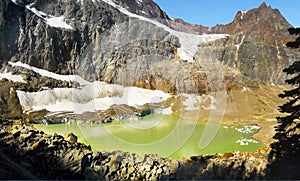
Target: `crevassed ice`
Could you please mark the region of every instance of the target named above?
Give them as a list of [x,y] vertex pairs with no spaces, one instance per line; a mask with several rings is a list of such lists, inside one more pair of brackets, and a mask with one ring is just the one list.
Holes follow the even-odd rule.
[[22,91],[16,91],[21,104],[25,111],[36,111],[45,109],[51,112],[56,112],[61,111],[72,112],[77,114],[81,114],[85,112],[93,112],[101,110],[105,110],[109,109],[113,105],[126,105],[134,107],[142,106],[142,105],[154,103],[159,103],[164,101],[168,99],[170,95],[161,91],[157,90],[153,91],[135,87],[123,87],[118,85],[114,85],[108,84],[101,82],[93,82],[82,89],[68,88],[56,88],[52,90],[47,90],[36,92],[31,93]]
[[38,92],[31,92],[17,91],[17,94],[24,111],[36,111],[45,109],[51,112],[57,112],[64,111],[79,114],[86,112],[94,112],[100,110],[106,110],[113,105],[119,105],[123,104],[135,107],[153,103],[159,103],[168,99],[172,95],[159,90],[150,90],[134,87],[124,87],[122,86],[98,81],[94,82],[89,82],[77,75],[60,75],[19,62],[14,63],[8,62],[13,66],[20,66],[33,71],[43,76],[65,81],[76,81],[80,83],[82,87],[80,89],[74,88],[55,88],[52,90],[45,90]]

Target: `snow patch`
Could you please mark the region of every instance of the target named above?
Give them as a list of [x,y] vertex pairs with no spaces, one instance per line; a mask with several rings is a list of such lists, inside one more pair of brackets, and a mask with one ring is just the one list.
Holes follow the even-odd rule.
[[242,92],[246,92],[247,90],[247,88],[245,87],[243,87]]
[[240,19],[243,20],[244,16],[248,11],[247,10],[243,10],[241,11],[241,15]]
[[173,112],[171,107],[167,108],[166,108],[162,110],[161,114],[167,115],[171,115]]
[[139,4],[142,4],[143,2],[143,0],[137,0],[135,1]]
[[59,16],[61,17],[51,17],[47,19],[46,20],[46,24],[47,24],[52,27],[61,28],[69,29],[74,30],[72,29],[74,28],[69,25],[64,21],[65,17],[63,16]]
[[83,0],[77,0],[77,3],[81,3],[79,4],[83,5]]
[[241,45],[242,45],[244,41],[246,36],[244,35],[243,35],[240,43],[234,46],[238,47],[236,48],[239,49]]
[[[236,45],[234,46],[236,46],[235,61],[234,67],[236,67],[236,62],[238,62],[239,55],[239,51],[240,47],[243,43],[245,39],[245,37],[247,36],[243,35],[240,43]],[[236,37],[239,38],[239,36]]]
[[43,69],[37,68],[21,62],[20,61],[15,63],[13,62],[8,62],[11,66],[16,67],[14,66],[21,67],[22,67],[32,71],[42,76],[48,77],[51,78],[58,80],[70,82],[72,81],[77,82],[82,86],[89,84],[90,83],[79,76],[77,75],[62,75],[51,72]]
[[150,15],[144,11],[140,11],[144,14],[146,15]]
[[199,102],[200,100],[200,96],[195,95],[191,94],[184,94],[182,95],[186,98],[184,102],[183,100],[183,105],[185,106],[185,110],[191,111],[194,110],[199,110],[200,108]]
[[251,125],[249,126],[245,126],[241,128],[235,128],[238,132],[247,134],[256,132],[260,129],[262,128],[256,125]]
[[13,75],[10,73],[6,73],[6,72],[4,73],[0,73],[0,79],[4,79],[4,78],[14,82],[18,82],[25,83],[25,82],[22,76],[20,75]]
[[173,113],[172,108],[173,107],[170,107],[166,108],[162,108],[164,109],[160,108],[154,109],[154,112],[160,114],[167,115],[171,115]]
[[224,34],[212,34],[198,35],[192,34],[176,31],[163,24],[160,23],[154,20],[149,19],[145,17],[132,13],[128,11],[124,8],[119,5],[116,4],[110,0],[104,0],[102,1],[112,6],[121,12],[130,17],[138,18],[139,19],[153,24],[163,29],[173,35],[179,38],[179,43],[180,41],[181,47],[177,50],[180,58],[189,62],[192,62],[194,59],[194,57],[198,51],[198,45],[205,42],[212,41],[229,36],[230,35]]
[[18,5],[17,0],[10,0],[13,2]]
[[10,94],[12,94],[14,90],[13,87],[10,87]]
[[200,96],[193,94],[184,94],[186,93],[182,94],[182,95],[185,100],[184,99],[183,104],[185,107],[184,109],[188,111],[199,110],[199,109],[208,110],[215,110],[216,108],[216,101],[214,97],[209,95],[204,95]]
[[258,141],[254,139],[250,139],[244,138],[242,136],[242,138],[236,141],[236,143],[238,143],[243,146],[249,145],[249,143],[260,143]]
[[65,22],[65,17],[63,16],[57,17],[50,15],[47,14],[43,12],[38,10],[34,7],[31,6],[35,3],[30,4],[25,6],[28,10],[29,10],[35,14],[39,17],[43,19],[46,24],[52,27],[58,28],[62,28],[72,30],[74,30],[74,28]]

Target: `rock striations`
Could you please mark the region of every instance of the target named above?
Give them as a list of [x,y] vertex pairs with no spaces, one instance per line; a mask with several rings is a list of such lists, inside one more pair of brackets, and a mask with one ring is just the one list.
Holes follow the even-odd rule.
[[[132,0],[115,1],[117,7],[112,6],[106,1],[55,1],[51,2],[41,1],[26,1],[21,5],[9,0],[3,0],[0,4],[0,61],[3,65],[9,61],[18,61],[51,71],[63,74],[79,74],[88,80],[99,80],[113,83],[131,85],[141,85],[137,82],[145,81],[145,77],[154,76],[155,82],[167,79],[163,86],[152,87],[160,90],[164,86],[176,89],[176,82],[182,88],[176,92],[190,92],[206,85],[208,80],[198,81],[205,75],[193,75],[196,73],[188,71],[194,66],[182,61],[178,66],[178,48],[182,46],[177,37],[159,26],[125,14],[117,8],[120,8],[147,18],[151,18],[173,29],[197,34],[222,33],[230,35],[226,38],[201,44],[197,58],[198,62],[209,60],[222,63],[224,67],[239,71],[246,78],[265,83],[283,84],[285,77],[282,73],[282,69],[291,64],[300,54],[286,49],[285,43],[293,38],[288,34],[287,30],[291,25],[282,16],[278,10],[269,7],[264,3],[257,9],[238,12],[232,23],[225,25],[218,25],[211,28],[192,25],[177,19],[172,20],[151,0],[136,1]],[[210,54],[205,53],[207,49],[213,49]],[[176,76],[177,72],[182,72],[183,76]],[[68,28],[58,25],[67,24]],[[190,75],[197,77],[189,80]],[[213,51],[215,58],[210,58]],[[122,79],[130,80],[128,83]],[[199,72],[202,66],[198,66]],[[56,24],[51,22],[56,20]]]

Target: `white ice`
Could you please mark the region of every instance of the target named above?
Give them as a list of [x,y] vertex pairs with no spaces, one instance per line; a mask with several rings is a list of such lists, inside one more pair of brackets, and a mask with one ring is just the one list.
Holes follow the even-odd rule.
[[124,8],[114,3],[113,1],[109,0],[103,0],[103,1],[112,6],[121,12],[131,17],[137,18],[144,21],[151,23],[163,29],[173,35],[179,38],[179,39],[181,46],[178,50],[178,54],[182,60],[186,60],[191,63],[194,59],[194,57],[198,51],[198,45],[205,42],[212,41],[229,36],[230,35],[222,34],[212,34],[198,35],[192,34],[176,31],[170,28],[165,25],[158,22],[136,14],[132,13],[128,11]]
[[110,106],[123,104],[135,107],[153,103],[159,103],[168,99],[172,95],[159,90],[150,90],[134,87],[124,87],[122,86],[98,81],[94,82],[90,82],[86,81],[77,75],[60,75],[19,62],[14,63],[12,62],[8,62],[13,66],[18,66],[26,68],[35,72],[43,76],[50,77],[58,80],[69,81],[76,81],[80,83],[81,87],[80,89],[74,88],[55,88],[52,90],[47,89],[36,92],[32,92],[16,91],[21,104],[25,111],[35,111],[45,109],[51,112],[66,111],[80,114],[84,112],[94,112],[100,110],[107,110]]
[[258,143],[258,141],[254,139],[240,138],[242,139],[237,140],[236,143],[238,143],[243,146],[249,145],[249,143]]
[[47,14],[43,12],[38,10],[34,7],[31,6],[34,4],[30,4],[25,6],[26,8],[35,14],[39,17],[43,19],[46,24],[52,27],[58,28],[62,28],[72,30],[74,30],[74,28],[65,22],[65,17],[63,16],[57,17],[50,15]]
[[90,83],[79,76],[77,75],[62,75],[51,72],[43,69],[37,68],[21,62],[19,61],[17,62],[8,62],[11,66],[16,67],[21,67],[25,68],[29,70],[31,70],[40,75],[43,76],[51,78],[58,80],[66,81],[69,82],[73,81],[78,82],[81,86],[89,84]]
[[168,99],[170,95],[162,91],[156,90],[155,91],[134,87],[123,87],[119,85],[115,85],[109,84],[102,82],[93,82],[86,86],[82,89],[68,88],[56,88],[53,90],[46,90],[39,92],[35,92],[31,93],[22,91],[17,91],[18,96],[21,104],[25,111],[36,111],[40,110],[45,109],[51,112],[56,112],[61,111],[72,112],[77,114],[81,114],[85,112],[93,112],[101,110],[105,110],[109,109],[113,105],[128,105],[134,107],[142,106],[142,105],[162,102]]
[[251,125],[249,126],[245,126],[241,128],[235,128],[238,132],[247,134],[252,133],[253,133],[258,130],[262,128],[256,125]]
[[13,75],[10,73],[0,73],[0,79],[4,79],[4,78],[14,82],[20,82],[25,83],[25,82],[22,76],[18,75]]

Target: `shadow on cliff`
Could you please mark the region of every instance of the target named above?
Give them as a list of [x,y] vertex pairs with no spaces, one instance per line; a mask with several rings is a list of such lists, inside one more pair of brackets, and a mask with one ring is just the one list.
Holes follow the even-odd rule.
[[[0,150],[0,180],[42,180],[46,179],[55,180],[59,179],[68,180],[75,180],[79,179],[80,180],[84,179],[81,174],[75,174],[71,171],[67,169],[62,168],[67,168],[64,164],[59,161],[59,157],[54,157],[56,156],[51,155],[51,160],[54,162],[48,162],[47,153],[45,152],[28,152],[23,150],[19,150],[12,146],[11,145],[0,142],[1,149]],[[14,150],[18,150],[18,154],[14,153]]]
[[[10,180],[21,179],[31,180],[34,179],[62,179],[66,180],[69,179],[73,180],[80,179],[80,180],[84,179],[81,173],[81,159],[83,154],[83,150],[88,149],[88,147],[76,142],[72,145],[64,141],[60,141],[64,137],[57,135],[45,137],[46,136],[42,131],[30,130],[26,127],[20,130],[14,130],[11,132],[7,131],[13,127],[11,122],[7,122],[0,119],[1,123],[0,138],[0,179]],[[48,144],[49,140],[51,140],[52,144]]]

